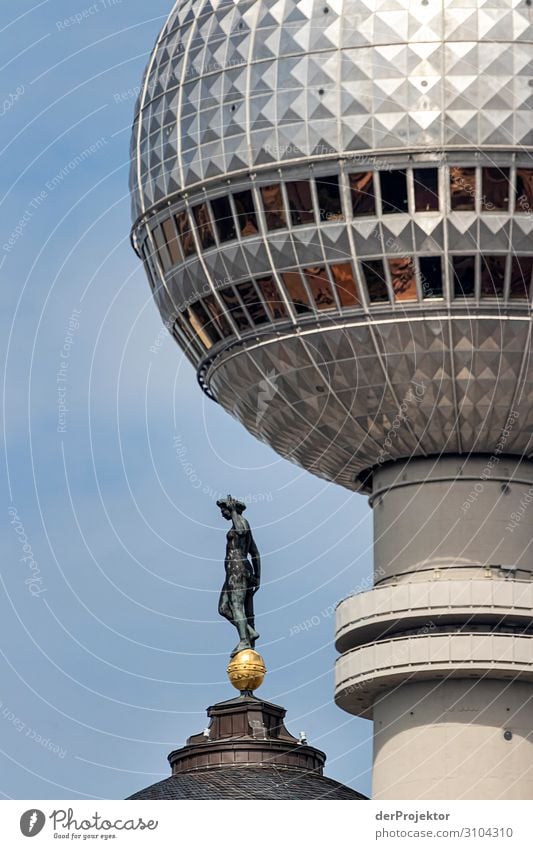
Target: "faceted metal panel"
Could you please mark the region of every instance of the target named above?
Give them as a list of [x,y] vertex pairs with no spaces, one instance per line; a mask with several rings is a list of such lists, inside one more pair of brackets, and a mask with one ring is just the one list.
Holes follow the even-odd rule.
[[[158,39],[146,71],[133,127],[131,181],[135,246],[144,259],[160,314],[199,371],[201,386],[258,437],[284,456],[321,476],[356,490],[358,473],[389,460],[448,452],[533,453],[533,373],[530,361],[531,316],[529,259],[533,252],[533,209],[519,202],[519,173],[533,164],[532,17],[526,0],[444,0],[444,4],[385,0],[179,0]],[[233,231],[206,244],[193,210],[225,201],[230,206]],[[490,168],[510,174],[505,208],[486,201],[484,179]],[[359,213],[353,205],[353,174],[372,173],[375,208]],[[416,169],[427,167],[436,172],[438,207],[418,205]],[[291,180],[310,186],[305,221],[293,220],[288,193]],[[355,299],[342,303],[333,276],[336,263],[350,266]],[[245,191],[252,194],[254,213],[253,232],[244,232],[235,197]],[[256,296],[261,278],[270,278],[281,309],[268,313],[264,294]],[[264,206],[262,190],[280,184],[278,219]],[[166,225],[176,232],[175,252],[187,254],[170,262],[171,243],[161,244]],[[307,290],[310,309],[291,299],[291,285]],[[321,193],[321,181],[338,187],[338,207]],[[333,293],[319,301],[312,293],[318,276]],[[369,276],[382,267],[384,278],[373,291]],[[433,261],[442,270],[429,281],[424,276]],[[216,330],[211,337],[200,316],[207,314]],[[405,172],[405,195],[393,181]],[[189,235],[178,229],[180,220],[189,220]]]
[[135,216],[173,192],[231,172],[247,172],[261,165],[336,153],[412,149],[521,147],[533,144],[531,70],[533,22],[527,0],[473,0],[467,3],[413,3],[408,0],[311,0],[198,0],[178,0],[152,53],[137,106],[132,147],[132,192]]
[[533,453],[533,366],[529,357],[530,319],[454,315],[433,321],[403,319],[361,322],[358,326],[333,327],[312,332],[302,338],[289,336],[216,357],[206,380],[218,401],[256,436],[270,444],[278,453],[320,476],[356,491],[361,485],[356,476],[369,467],[405,457],[469,452],[524,454]]

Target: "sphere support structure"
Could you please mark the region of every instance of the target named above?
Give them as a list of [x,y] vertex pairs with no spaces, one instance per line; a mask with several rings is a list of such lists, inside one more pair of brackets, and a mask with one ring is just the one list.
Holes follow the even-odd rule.
[[341,654],[336,663],[336,702],[345,711],[374,720],[373,798],[386,799],[533,799],[533,629],[530,618],[533,605],[533,565],[530,552],[533,528],[533,463],[495,454],[490,457],[418,459],[373,469],[371,502],[374,519],[375,586],[369,591],[346,599],[338,605],[336,645]]

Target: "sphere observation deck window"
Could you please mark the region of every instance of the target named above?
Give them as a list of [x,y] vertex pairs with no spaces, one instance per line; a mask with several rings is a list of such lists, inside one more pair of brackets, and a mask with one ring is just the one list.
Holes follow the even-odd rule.
[[389,301],[389,296],[386,281],[383,263],[381,260],[368,260],[361,263],[364,276],[367,286],[369,300],[374,303],[379,302],[384,302]]
[[310,185],[308,181],[294,181],[286,184],[291,222],[292,226],[297,226],[315,223],[315,218]]
[[464,211],[475,210],[476,184],[476,175],[475,168],[457,167],[452,167],[450,170],[450,185],[451,209],[455,211]]
[[177,235],[171,219],[166,219],[161,225],[172,264],[176,264],[180,262],[182,258],[178,245]]
[[388,259],[389,268],[395,300],[399,301],[410,300],[417,300],[417,294],[416,275],[414,262],[411,257],[394,257]]
[[239,330],[249,330],[250,324],[239,300],[235,292],[231,286],[220,291],[220,294],[232,318]]
[[227,337],[232,335],[232,330],[221,307],[218,303],[213,295],[208,295],[203,300],[203,302],[208,311],[214,326],[222,337]]
[[325,267],[311,267],[304,269],[305,278],[317,309],[318,310],[334,309],[336,305]]
[[187,212],[184,211],[176,213],[175,218],[176,224],[180,239],[182,249],[185,257],[196,254],[196,249],[192,230]]
[[358,294],[357,287],[351,263],[332,264],[330,268],[333,277],[340,305],[344,308],[359,306],[360,302]]
[[504,293],[505,274],[506,266],[506,256],[481,256],[481,297],[503,297]]
[[236,229],[230,204],[227,197],[221,197],[210,201],[217,234],[220,242],[223,243],[236,238]]
[[193,342],[195,339],[195,335],[193,331],[189,322],[185,320],[183,316],[178,316],[176,319],[175,324],[179,329],[185,338],[189,342]]
[[510,193],[509,168],[482,168],[482,210],[486,212],[502,210],[508,210],[509,206]]
[[272,319],[280,319],[286,317],[286,312],[285,305],[277,289],[276,283],[272,277],[258,279],[256,283]]
[[162,230],[159,226],[155,226],[152,231],[152,233],[156,248],[158,257],[164,271],[167,271],[173,264],[169,254],[165,237]]
[[207,249],[215,245],[215,241],[214,232],[208,205],[207,203],[203,203],[193,207],[193,214],[196,224],[198,235],[203,249]]
[[145,269],[151,289],[154,291],[156,276],[153,266],[152,255],[150,247],[148,240],[146,240],[142,246],[141,251],[145,267]]
[[192,359],[192,354],[201,357],[205,354],[205,349],[189,322],[184,316],[178,316],[172,328],[172,332],[174,336],[182,345],[185,340],[185,352],[188,357]]
[[406,172],[403,170],[379,171],[382,202],[382,208],[383,214],[405,213],[408,209],[408,200]]
[[340,221],[344,220],[344,216],[341,202],[338,176],[333,175],[326,177],[316,178],[316,183],[318,199],[320,219],[323,222]]
[[258,229],[256,213],[253,198],[251,191],[245,191],[234,194],[234,198],[239,226],[240,232],[242,237],[257,235]]
[[516,175],[516,212],[533,213],[533,169],[528,169],[518,168]]
[[208,314],[200,302],[196,302],[185,311],[184,315],[189,321],[193,329],[206,348],[208,349],[220,339],[220,337],[214,326]]
[[533,256],[513,256],[511,264],[511,270],[509,296],[510,299],[529,299],[530,286],[533,267]]
[[237,291],[243,303],[246,308],[251,320],[254,325],[260,325],[269,322],[269,317],[258,295],[252,281],[241,283],[236,286]]
[[281,188],[280,184],[267,185],[260,188],[266,220],[266,226],[269,231],[286,228],[287,224]]
[[349,175],[351,197],[353,217],[376,216],[373,171],[365,171],[367,172],[354,173]]
[[442,264],[440,255],[431,257],[421,257],[419,260],[419,266],[423,298],[443,298]]
[[473,297],[475,293],[475,256],[452,256],[454,284],[454,293],[456,298],[463,297]]
[[294,305],[297,314],[303,314],[311,311],[308,297],[299,271],[292,271],[282,273],[283,282],[288,293]]
[[415,199],[415,210],[420,212],[435,211],[439,211],[438,173],[438,169],[434,168],[422,168],[413,170],[414,191]]

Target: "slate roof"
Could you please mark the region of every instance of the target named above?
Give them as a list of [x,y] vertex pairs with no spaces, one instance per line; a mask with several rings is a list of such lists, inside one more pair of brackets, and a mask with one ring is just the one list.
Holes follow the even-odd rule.
[[154,784],[130,796],[130,800],[145,799],[183,799],[208,800],[219,799],[302,800],[349,800],[362,800],[366,797],[338,782],[313,772],[306,772],[300,769],[252,766],[244,765],[227,768],[207,769],[175,775]]
[[185,746],[171,752],[168,757],[171,770],[171,776],[133,794],[129,799],[196,800],[229,799],[289,800],[352,799],[357,800],[367,798],[339,782],[322,776],[326,754],[292,735],[284,725],[285,708],[244,693],[239,697],[213,705],[207,709],[210,723],[206,731],[189,737]]

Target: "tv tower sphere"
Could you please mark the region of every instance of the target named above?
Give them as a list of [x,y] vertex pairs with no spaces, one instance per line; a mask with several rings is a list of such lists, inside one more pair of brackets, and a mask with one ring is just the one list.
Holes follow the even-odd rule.
[[[144,263],[162,319],[196,368],[202,389],[276,452],[323,478],[370,494],[375,524],[375,589],[343,601],[338,610],[337,702],[346,710],[375,720],[374,794],[380,798],[533,798],[532,722],[521,707],[526,695],[533,699],[531,542],[533,510],[522,509],[533,485],[533,378],[530,352],[533,255],[533,14],[529,0],[184,0],[173,8],[151,55],[136,109],[132,141],[133,245]],[[465,764],[465,748],[473,744],[478,755]]]

